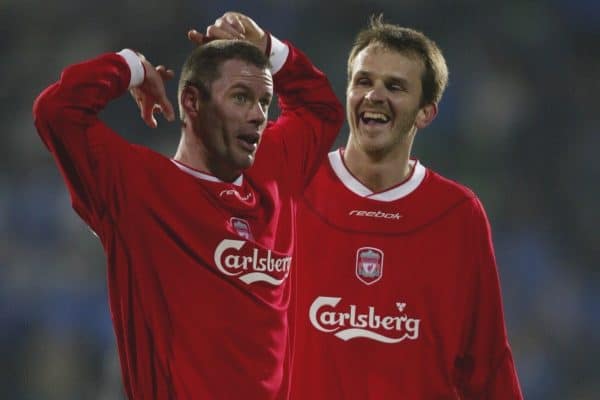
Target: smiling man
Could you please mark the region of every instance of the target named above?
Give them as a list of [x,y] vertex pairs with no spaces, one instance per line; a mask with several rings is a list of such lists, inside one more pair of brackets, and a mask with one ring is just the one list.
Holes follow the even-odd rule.
[[[146,123],[156,128],[155,111],[161,111],[171,121],[175,114],[165,94],[164,81],[174,74],[162,66],[154,67],[145,58],[130,50],[107,54],[65,69],[59,81],[48,87],[36,100],[33,113],[38,132],[55,159],[68,186],[75,210],[101,239],[107,258],[111,313],[116,334],[125,390],[130,399],[287,399],[289,354],[287,308],[290,293],[289,274],[295,236],[294,207],[300,194],[327,153],[343,121],[343,110],[324,75],[297,49],[268,35],[247,16],[228,12],[202,34],[190,30],[188,38],[200,44],[184,63],[178,91],[182,132],[176,155],[170,159],[149,149],[128,143],[99,119],[98,113],[111,101],[130,90]],[[267,114],[274,91],[279,96],[281,116],[267,127]]]
[[415,134],[433,121],[448,78],[447,66],[439,48],[422,33],[373,19],[370,26],[359,33],[348,58],[347,115],[350,132],[346,147],[330,153],[328,162],[322,164],[306,192],[298,214],[298,245],[293,272],[298,278],[294,319],[295,335],[292,392],[293,399],[365,400],[394,399],[412,400],[433,399],[462,399],[513,400],[522,398],[506,333],[496,266],[488,221],[481,203],[470,190],[437,174],[410,156]]

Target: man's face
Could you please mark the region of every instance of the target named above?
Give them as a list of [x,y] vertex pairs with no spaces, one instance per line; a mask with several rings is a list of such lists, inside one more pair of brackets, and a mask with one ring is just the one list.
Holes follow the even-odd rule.
[[422,91],[421,77],[424,69],[423,62],[415,56],[409,56],[387,48],[377,43],[372,43],[357,54],[352,65],[352,75],[347,88],[347,117],[350,128],[351,142],[365,153],[384,155],[394,153],[407,145],[410,147],[416,127],[416,118],[419,111]]
[[261,135],[266,126],[268,110],[273,94],[273,83],[271,74],[269,70],[260,68],[241,60],[231,59],[222,64],[220,68],[220,77],[211,84],[210,89],[211,96],[209,100],[202,101],[194,130],[200,133],[206,152],[206,165],[209,171],[224,179],[234,179],[245,169],[252,166]]

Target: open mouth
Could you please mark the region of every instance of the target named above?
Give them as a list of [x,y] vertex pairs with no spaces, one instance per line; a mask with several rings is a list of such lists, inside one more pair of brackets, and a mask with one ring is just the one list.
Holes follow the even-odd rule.
[[250,152],[253,152],[256,148],[260,138],[260,135],[256,133],[249,133],[245,134],[242,134],[238,135],[238,141],[242,146],[245,149]]
[[386,124],[390,121],[390,117],[384,113],[378,112],[368,111],[364,111],[359,114],[359,118],[361,122],[367,125],[375,125]]

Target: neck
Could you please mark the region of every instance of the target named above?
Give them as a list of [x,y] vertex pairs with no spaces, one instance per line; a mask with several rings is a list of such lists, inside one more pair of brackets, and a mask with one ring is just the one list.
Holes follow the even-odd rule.
[[370,153],[361,149],[350,139],[344,152],[343,157],[345,164],[349,170],[361,183],[374,192],[382,192],[401,183],[409,177],[412,171],[413,166],[410,161],[410,145],[384,155],[376,153]]
[[207,166],[204,148],[197,140],[193,140],[191,135],[182,132],[178,147],[174,156],[173,159],[185,165],[203,172],[212,173]]
[[187,166],[197,170],[214,176],[220,180],[226,182],[234,182],[240,175],[242,171],[227,171],[210,166],[213,164],[219,164],[215,162],[211,164],[209,156],[205,146],[202,143],[193,133],[187,132],[184,130],[182,133],[179,144],[173,159]]

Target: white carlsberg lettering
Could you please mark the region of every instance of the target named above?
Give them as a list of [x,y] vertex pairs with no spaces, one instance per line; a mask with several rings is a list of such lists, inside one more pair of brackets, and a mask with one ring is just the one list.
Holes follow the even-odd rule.
[[349,305],[346,310],[339,311],[335,309],[342,299],[338,297],[331,297],[319,296],[312,304],[309,310],[309,319],[312,325],[321,332],[332,333],[337,337],[345,341],[360,337],[388,344],[397,343],[407,339],[416,340],[419,336],[420,319],[410,318],[405,314],[397,316],[377,314],[375,307],[369,306],[365,312],[359,313],[357,305]]
[[[226,275],[231,276],[236,276],[243,272],[243,271],[232,273],[227,269],[223,265],[221,261],[223,253],[227,250],[232,249],[239,250],[243,247],[246,242],[244,241],[225,239],[216,247],[214,255],[214,260],[215,264],[220,271]],[[231,263],[229,260],[230,255],[225,258],[226,264],[229,268]]]
[[258,258],[258,249],[256,248],[254,248],[253,253],[253,260],[254,270],[257,271],[261,271],[261,272],[266,270],[266,268],[262,259],[260,261]]
[[377,211],[355,210],[351,210],[348,215],[353,216],[364,217],[379,218],[393,220],[398,220],[402,218],[402,215],[398,213],[386,213],[382,211]]
[[225,239],[219,243],[215,249],[214,256],[214,263],[218,270],[225,275],[232,277],[238,277],[243,283],[250,284],[256,282],[264,282],[274,285],[281,285],[286,279],[289,274],[292,259],[291,256],[280,256],[273,254],[271,250],[265,250],[250,244],[251,248],[245,247],[249,242],[239,240]]

